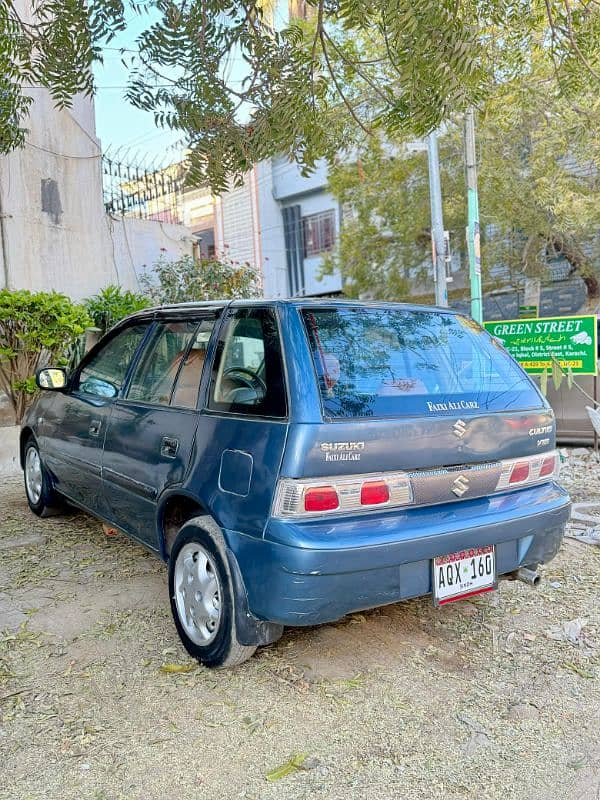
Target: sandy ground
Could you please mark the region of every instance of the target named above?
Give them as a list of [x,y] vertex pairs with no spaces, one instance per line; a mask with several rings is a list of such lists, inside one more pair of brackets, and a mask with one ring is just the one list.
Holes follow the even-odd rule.
[[[498,592],[436,611],[426,598],[351,616],[334,625],[286,632],[283,639],[233,671],[209,671],[190,661],[178,641],[168,607],[165,569],[155,558],[124,538],[106,538],[98,524],[82,513],[40,521],[28,512],[19,479],[9,478],[0,485],[0,737],[0,799],[5,800],[151,800],[343,798],[382,800],[389,798],[600,800],[600,548],[566,539],[560,555],[545,570],[543,587],[535,591],[520,583],[503,582]],[[586,460],[565,475],[577,499],[600,499],[600,484]],[[302,766],[276,781],[267,776],[292,758]],[[170,663],[189,667],[186,673],[165,673],[160,669]],[[568,627],[572,642],[561,634],[563,624],[578,619],[585,622]]]

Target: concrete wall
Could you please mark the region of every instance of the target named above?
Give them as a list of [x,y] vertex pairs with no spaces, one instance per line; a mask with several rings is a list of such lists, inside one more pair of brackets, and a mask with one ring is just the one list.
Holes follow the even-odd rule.
[[192,255],[192,240],[189,229],[183,226],[149,220],[116,217],[105,215],[106,245],[113,270],[111,281],[133,291],[140,290],[140,277],[162,256],[168,260],[175,260],[186,254]]
[[[92,142],[73,121],[68,112],[55,112],[47,93],[36,100],[30,124],[29,144],[22,150],[0,157],[0,197],[4,220],[6,262],[0,270],[0,287],[38,291],[60,291],[78,301],[113,283],[134,290],[139,288],[139,274],[158,259],[162,253],[170,260],[192,252],[192,239],[188,228],[152,220],[113,217],[105,214],[102,197],[101,159],[93,157],[73,158],[73,154],[93,151]],[[56,147],[58,155],[31,146],[37,131],[45,149]],[[59,145],[57,129],[70,133]]]
[[[0,157],[0,212],[3,216],[0,274],[0,286],[45,290],[58,289],[80,298],[113,280],[113,270],[105,244],[104,213],[102,199],[101,150],[96,134],[93,100],[80,96],[75,97],[69,109],[57,110],[48,91],[39,87],[27,90],[33,99],[27,124],[25,148]],[[25,22],[34,23],[34,8],[30,0],[14,0],[15,10]]]
[[295,196],[326,189],[328,181],[328,172],[327,163],[323,160],[318,161],[315,170],[307,176],[303,176],[299,166],[285,158],[273,158],[272,163],[273,191],[274,199],[282,201],[287,200]]
[[0,157],[0,201],[4,219],[4,250],[7,258],[0,271],[0,285],[46,291],[54,289],[66,292],[74,298],[80,298],[115,280],[114,271],[107,249],[102,194],[100,147],[93,130],[93,104],[78,97],[72,110],[55,110],[50,94],[44,89],[31,89],[34,100],[31,109],[25,148]]
[[6,427],[0,427],[0,476],[13,475],[19,474],[20,470],[19,457],[19,443],[20,427],[10,424]]

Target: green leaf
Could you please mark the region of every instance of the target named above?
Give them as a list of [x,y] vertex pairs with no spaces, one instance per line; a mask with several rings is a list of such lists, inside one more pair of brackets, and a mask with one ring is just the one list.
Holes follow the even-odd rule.
[[587,679],[591,679],[595,677],[593,673],[583,668],[572,662],[565,662],[561,665],[570,671],[574,672],[582,677]]
[[270,782],[274,782],[286,777],[301,768],[309,753],[298,753],[290,756],[289,760],[282,765],[266,774],[266,780]]
[[144,295],[122,290],[120,286],[110,285],[83,302],[95,326],[104,334],[119,321],[129,315],[148,307],[151,301]]
[[163,664],[160,668],[160,672],[167,674],[176,674],[187,673],[191,672],[197,668],[197,665],[191,664],[186,664],[169,663]]
[[183,256],[179,259],[170,261],[163,255],[141,278],[140,282],[149,301],[154,304],[169,304],[197,300],[251,298],[261,296],[261,285],[259,273],[247,263],[241,263],[226,256],[196,259],[188,255]]
[[[11,3],[0,4],[0,151],[23,145],[30,102],[26,87],[32,83],[46,87],[58,107],[68,106],[79,91],[88,96],[94,92],[93,66],[102,59],[105,46],[129,25],[139,55],[120,50],[130,74],[126,96],[135,107],[154,112],[157,125],[175,129],[188,144],[191,181],[196,185],[207,180],[217,193],[228,188],[231,179],[240,180],[256,161],[287,154],[304,168],[313,169],[319,157],[331,158],[379,127],[388,138],[396,133],[421,137],[470,105],[480,107],[507,84],[514,95],[530,101],[531,90],[510,86],[530,75],[532,84],[548,90],[548,133],[542,141],[551,155],[554,118],[563,115],[562,133],[594,132],[595,126],[587,111],[595,104],[600,11],[596,3],[549,4],[517,2],[513,0],[422,0],[417,4],[379,0],[306,3],[307,20],[293,18],[282,24],[270,2],[223,0],[189,0],[177,4],[169,0],[45,0],[33,3],[34,19],[21,20]],[[504,126],[515,116],[512,106],[507,105],[505,120],[500,120],[496,148],[505,150],[505,163],[523,171],[523,180],[547,193],[547,205],[570,207],[570,197],[550,180],[544,187],[539,175],[528,170],[526,147],[515,153]],[[539,104],[528,102],[529,120],[541,111]],[[243,71],[228,69],[231,59],[244,63]],[[582,209],[571,206],[570,217],[576,221]],[[560,170],[556,154],[546,160]],[[526,206],[527,223],[534,209]],[[576,158],[576,136],[570,155]],[[140,11],[132,19],[129,6]],[[536,146],[535,136],[526,145]]]

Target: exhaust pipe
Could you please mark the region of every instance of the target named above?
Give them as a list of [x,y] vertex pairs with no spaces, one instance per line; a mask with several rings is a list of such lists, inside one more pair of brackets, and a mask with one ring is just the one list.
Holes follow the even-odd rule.
[[533,587],[537,587],[541,581],[541,577],[537,570],[533,570],[526,567],[521,567],[513,573],[514,578],[519,580]]

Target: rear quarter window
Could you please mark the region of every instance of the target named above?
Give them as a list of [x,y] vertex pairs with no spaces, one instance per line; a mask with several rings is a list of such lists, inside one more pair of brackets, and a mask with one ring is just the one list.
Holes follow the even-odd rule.
[[286,398],[281,348],[277,321],[273,310],[268,308],[239,308],[230,312],[219,338],[211,378],[208,406],[210,410],[246,415],[284,418],[287,413]]
[[466,414],[481,411],[524,410],[542,407],[543,401],[532,381],[509,355],[495,344],[490,336],[472,320],[456,314],[371,307],[303,309],[302,315],[319,384],[324,414],[327,418],[370,417],[439,414]]

